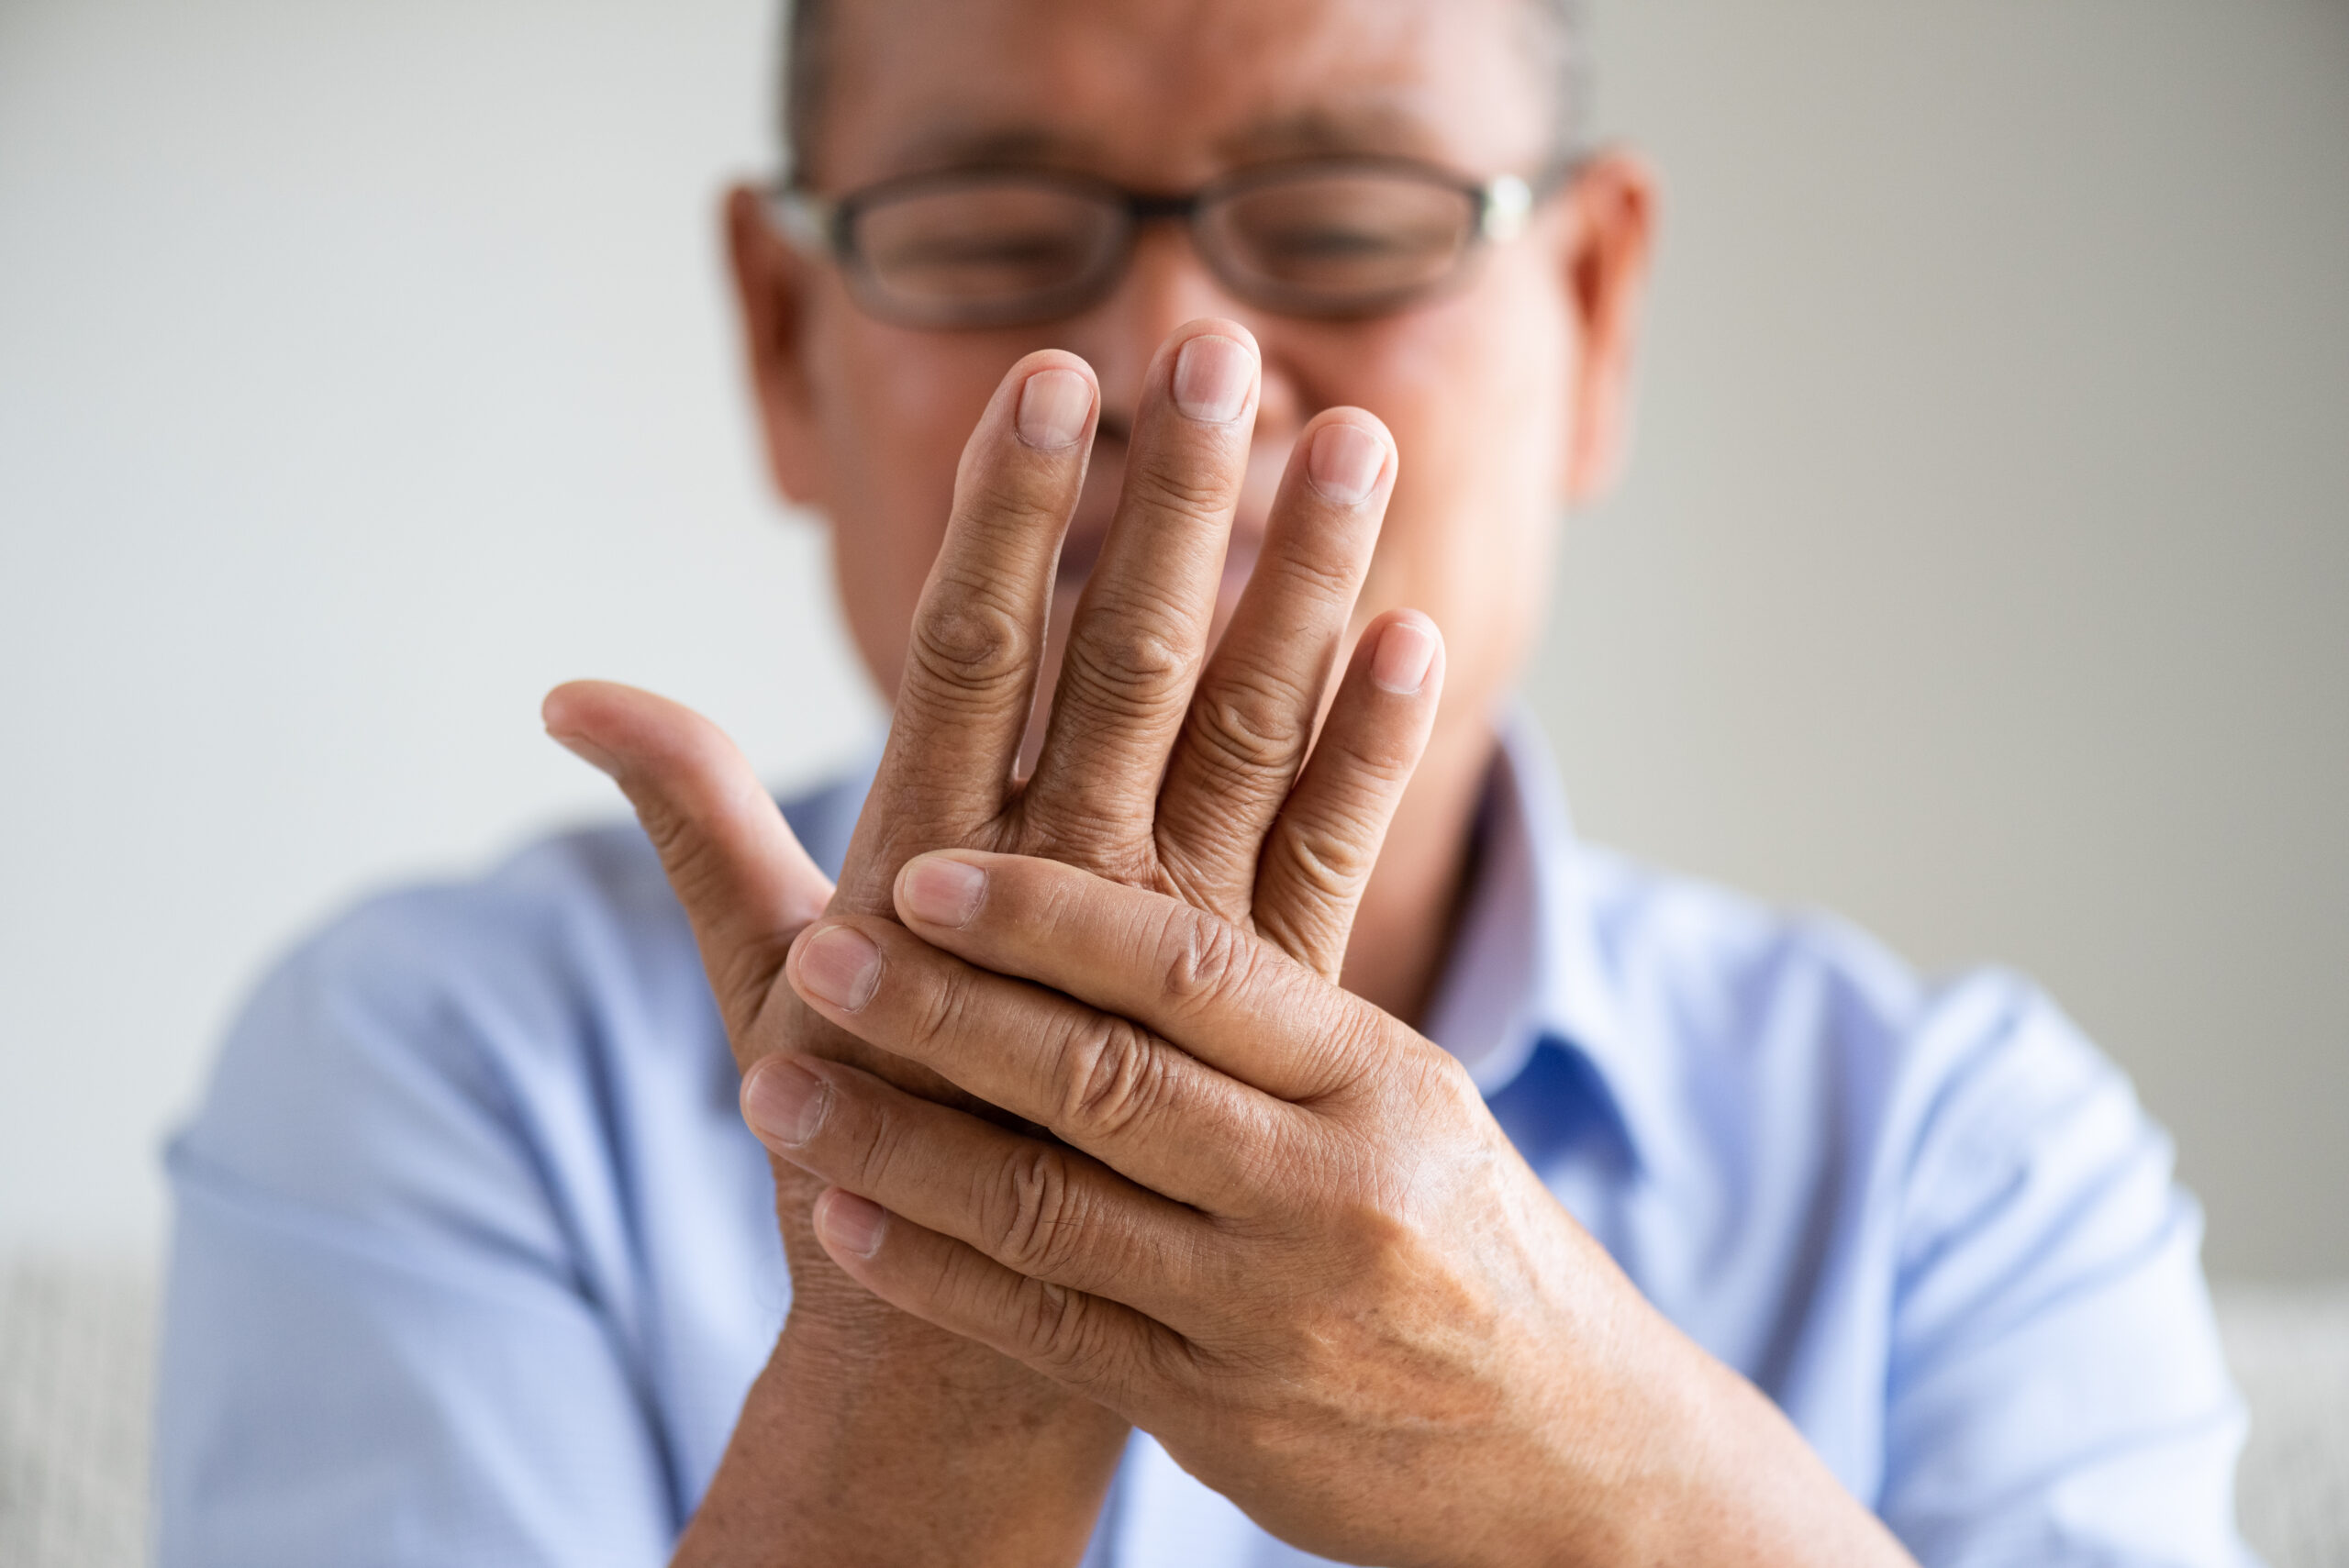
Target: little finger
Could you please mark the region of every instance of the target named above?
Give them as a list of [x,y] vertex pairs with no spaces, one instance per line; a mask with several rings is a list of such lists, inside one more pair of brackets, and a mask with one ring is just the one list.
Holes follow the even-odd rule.
[[1431,733],[1441,695],[1444,662],[1442,639],[1433,623],[1415,611],[1399,611],[1381,617],[1366,629],[1306,767],[1264,843],[1254,892],[1253,917],[1256,928],[1309,967],[1332,979],[1339,973],[1355,913],[1392,818]]

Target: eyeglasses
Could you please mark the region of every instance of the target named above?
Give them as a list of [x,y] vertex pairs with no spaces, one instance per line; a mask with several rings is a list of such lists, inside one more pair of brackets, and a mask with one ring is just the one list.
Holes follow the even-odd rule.
[[1185,195],[1142,194],[1074,173],[1029,168],[978,169],[914,175],[876,183],[834,199],[793,187],[769,193],[776,227],[800,249],[836,260],[853,297],[869,314],[900,325],[952,329],[1031,323],[1075,315],[1107,296],[1123,276],[1142,224],[1161,218],[1184,221],[1205,264],[1237,299],[1278,315],[1349,318],[1387,313],[1437,294],[1462,276],[1479,246],[1510,240],[1572,171],[1562,161],[1530,181],[1511,173],[1472,184],[1439,167],[1406,159],[1361,157],[1279,162],[1237,171]]

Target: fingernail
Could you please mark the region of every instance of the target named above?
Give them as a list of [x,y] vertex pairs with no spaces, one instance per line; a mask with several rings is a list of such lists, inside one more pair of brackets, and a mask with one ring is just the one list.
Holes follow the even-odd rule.
[[1308,458],[1308,473],[1315,484],[1329,499],[1344,506],[1356,505],[1370,494],[1384,469],[1386,444],[1363,428],[1348,423],[1335,423],[1322,427],[1316,434]]
[[1022,390],[1017,418],[1018,432],[1025,443],[1041,449],[1061,449],[1080,439],[1092,407],[1092,389],[1085,378],[1072,370],[1055,368],[1040,371],[1029,377]]
[[835,1188],[827,1194],[816,1215],[821,1239],[834,1250],[869,1260],[882,1245],[889,1218],[887,1211],[866,1199]]
[[930,855],[918,858],[907,864],[902,879],[902,902],[905,913],[910,917],[939,927],[963,928],[976,912],[986,887],[986,874],[975,866],[945,856]]
[[617,759],[582,738],[557,733],[550,729],[548,735],[562,747],[608,776],[618,779],[619,768]]
[[1238,417],[1245,406],[1254,374],[1254,356],[1241,343],[1218,335],[1203,335],[1189,339],[1178,352],[1172,382],[1173,395],[1180,411],[1202,422],[1227,423]]
[[804,941],[796,967],[805,988],[816,996],[843,1010],[854,1011],[867,1004],[876,987],[881,967],[881,955],[874,943],[852,928],[835,926],[817,931]]
[[806,1144],[818,1129],[829,1106],[829,1088],[797,1062],[776,1056],[758,1064],[747,1078],[742,1095],[744,1116],[754,1132],[766,1141],[795,1148]]
[[1436,654],[1437,641],[1431,630],[1418,621],[1405,620],[1390,624],[1383,632],[1371,662],[1371,681],[1382,690],[1394,695],[1415,695],[1422,688]]

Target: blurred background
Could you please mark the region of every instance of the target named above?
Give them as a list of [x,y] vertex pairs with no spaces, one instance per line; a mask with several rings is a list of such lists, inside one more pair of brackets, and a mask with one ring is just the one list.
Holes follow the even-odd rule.
[[[1556,628],[1530,679],[1586,831],[1673,866],[1855,917],[1931,967],[1994,960],[2034,973],[2133,1075],[2208,1207],[2215,1272],[2279,1281],[2349,1273],[2349,5],[2337,0],[1600,0],[1598,121],[1654,157],[1667,197],[1639,454],[1620,499],[1572,524]],[[0,0],[0,1243],[146,1252],[163,1231],[158,1145],[195,1093],[229,1011],[272,956],[340,903],[391,880],[467,873],[545,828],[615,812],[608,786],[540,735],[540,693],[583,673],[650,684],[711,712],[785,785],[852,754],[880,719],[829,610],[820,539],[763,495],[733,349],[714,217],[722,181],[771,168],[768,1]]]

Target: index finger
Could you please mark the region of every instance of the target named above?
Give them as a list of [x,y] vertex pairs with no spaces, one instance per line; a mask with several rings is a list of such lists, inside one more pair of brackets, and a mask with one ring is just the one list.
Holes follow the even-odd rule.
[[999,815],[1005,804],[1034,695],[1063,534],[1082,486],[1098,406],[1097,384],[1085,361],[1063,350],[1042,350],[1021,359],[1000,384],[962,454],[951,520],[915,616],[889,740],[843,870],[841,906],[877,912],[888,907],[888,884],[899,864],[918,850],[962,840]]

